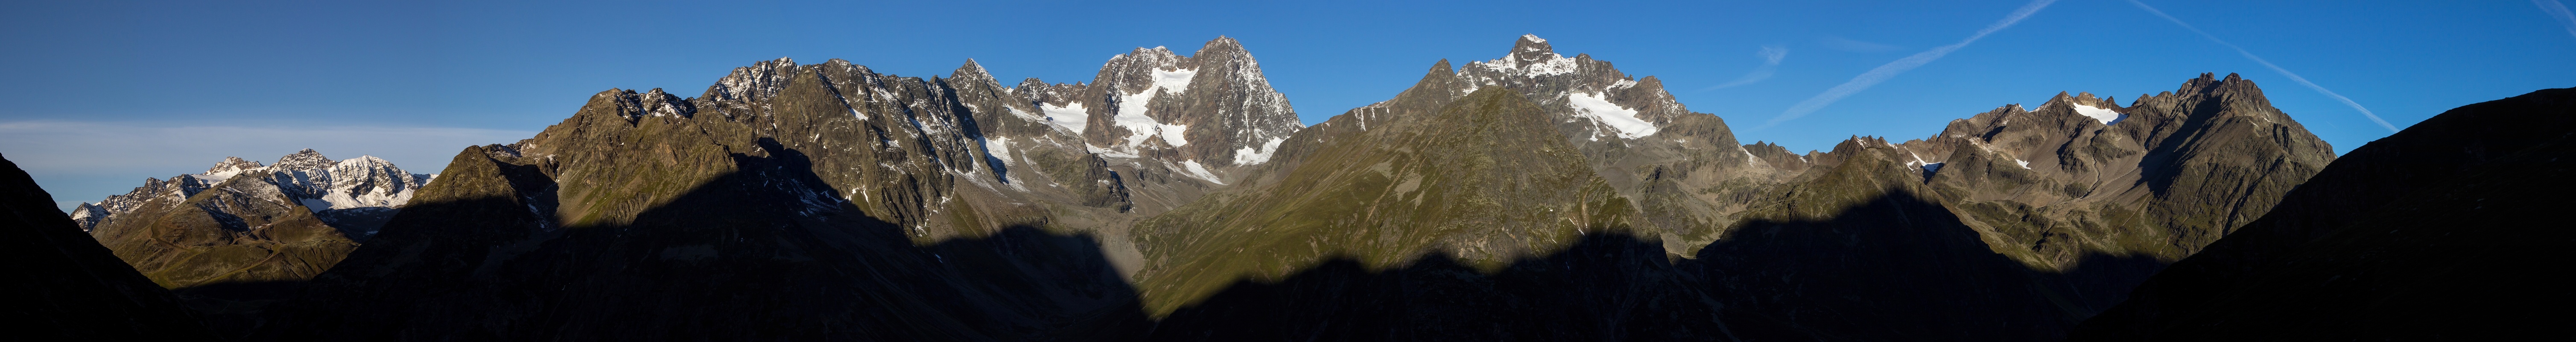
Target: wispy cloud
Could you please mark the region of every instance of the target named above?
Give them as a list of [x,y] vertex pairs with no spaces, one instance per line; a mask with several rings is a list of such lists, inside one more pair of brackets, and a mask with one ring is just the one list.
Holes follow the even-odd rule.
[[265,163],[303,148],[312,148],[332,158],[345,159],[368,154],[391,161],[413,173],[438,173],[464,146],[512,142],[532,136],[536,132],[469,128],[376,126],[198,126],[116,122],[18,121],[0,123],[0,153],[33,175],[60,202],[95,201],[107,195],[121,193],[140,184],[140,179],[201,172],[226,156],[237,156]]
[[1834,50],[1849,52],[1872,53],[1901,50],[1902,47],[1886,44],[1851,39],[1838,36],[1826,36],[1819,40],[1819,45]]
[[2153,7],[2135,0],[2128,0],[2128,2],[2155,15],[2219,44],[2233,49],[2241,55],[2282,75],[2300,84],[2333,98],[2358,111],[2371,121],[2392,132],[2396,132],[2400,129],[2386,121],[2368,109],[2347,97],[2337,94],[2298,75],[2265,60],[2234,44],[2227,42],[2184,22]]
[[2576,13],[2572,13],[2564,4],[2554,0],[2532,0],[2533,3],[2555,19],[2566,29],[2571,36],[2576,36]]
[[2056,0],[2035,0],[2016,10],[2003,19],[1994,23],[1957,43],[1938,47],[1880,66],[1862,74],[1847,82],[1794,105],[1781,115],[1768,121],[1756,129],[1769,127],[1810,114],[1844,98],[1866,89],[1911,69],[1927,64],[1993,33],[2009,27],[2051,4]]
[[1788,51],[1785,47],[1775,45],[1771,46],[1764,46],[1758,53],[1766,62],[1751,72],[1733,81],[1702,89],[1704,91],[1744,85],[1761,81],[1770,78],[1776,73],[1776,69],[1785,57]]

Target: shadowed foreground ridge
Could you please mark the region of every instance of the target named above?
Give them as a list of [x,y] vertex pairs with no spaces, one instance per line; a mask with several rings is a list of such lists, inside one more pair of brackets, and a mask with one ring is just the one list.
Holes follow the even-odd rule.
[[2459,107],[2352,151],[2286,196],[2275,210],[2143,283],[2128,301],[2082,324],[2070,341],[2323,340],[2495,340],[2557,335],[2576,290],[2561,282],[2576,236],[2563,221],[2567,193],[2576,192],[2576,117],[2576,88],[2561,88]]
[[77,224],[53,206],[52,197],[36,185],[32,178],[12,162],[0,158],[0,251],[5,251],[9,279],[0,279],[0,292],[10,295],[6,310],[0,310],[0,321],[15,322],[12,337],[33,340],[214,340],[214,336],[189,315],[174,296],[134,270],[80,230]]
[[845,203],[818,209],[772,203],[813,203],[797,181],[812,181],[799,153],[772,145],[763,151],[770,156],[734,155],[740,171],[715,177],[665,204],[639,213],[632,223],[552,227],[535,215],[554,205],[525,199],[550,191],[552,182],[534,168],[497,161],[480,146],[461,154],[445,176],[347,262],[318,278],[287,324],[264,334],[278,340],[991,340],[1115,340],[1090,335],[1133,324],[1132,291],[1125,287],[1088,237],[1055,235],[1030,229],[1009,229],[984,237],[915,248],[899,227],[862,215]]

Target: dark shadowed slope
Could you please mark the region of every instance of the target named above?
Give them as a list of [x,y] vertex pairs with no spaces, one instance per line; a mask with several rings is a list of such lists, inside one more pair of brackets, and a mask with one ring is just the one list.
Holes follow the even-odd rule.
[[2559,334],[2576,289],[2562,282],[2576,236],[2564,219],[2568,194],[2576,192],[2576,119],[2576,89],[2549,89],[2511,98],[2459,107],[2352,151],[2291,193],[2269,214],[2149,279],[2123,304],[2081,325],[2071,341],[2259,340],[2486,340]]
[[50,196],[13,162],[0,158],[0,251],[5,251],[9,279],[0,279],[0,292],[10,295],[6,310],[0,310],[0,319],[21,327],[11,329],[13,340],[214,340],[214,336],[183,310],[175,297],[135,271],[81,231],[75,222],[55,208]]
[[535,165],[512,163],[544,160],[493,153],[497,146],[469,148],[371,243],[308,286],[307,296],[262,337],[283,340],[954,340],[966,341],[1119,340],[1114,334],[1141,326],[1132,293],[1088,236],[1051,234],[1027,227],[1008,227],[986,236],[915,247],[905,228],[867,216],[850,203],[816,195],[820,183],[803,153],[764,139],[756,150],[724,154],[722,170],[619,223],[559,225],[544,216],[564,207],[550,201],[568,179],[552,177]]

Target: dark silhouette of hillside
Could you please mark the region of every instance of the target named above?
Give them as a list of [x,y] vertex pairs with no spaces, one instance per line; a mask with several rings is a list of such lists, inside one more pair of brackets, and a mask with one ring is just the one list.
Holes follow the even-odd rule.
[[9,278],[0,279],[0,292],[9,295],[5,309],[0,309],[0,321],[15,322],[7,335],[18,340],[208,340],[214,337],[182,308],[177,298],[136,271],[82,231],[23,170],[4,158],[0,158],[0,254],[8,262],[4,269]]
[[2554,313],[2576,301],[2576,292],[2555,279],[2572,259],[2565,251],[2576,244],[2576,237],[2558,217],[2576,189],[2576,88],[2561,88],[2459,107],[2351,151],[2284,198],[2274,210],[2141,284],[2130,300],[2084,323],[2070,341],[2247,340],[2499,340],[2551,335],[2567,315]]
[[1844,210],[1830,221],[1748,222],[1734,234],[1701,250],[1695,259],[1670,259],[1659,243],[1620,234],[1591,234],[1564,251],[1516,262],[1499,273],[1482,274],[1445,255],[1432,254],[1402,268],[1370,271],[1355,261],[1336,260],[1276,281],[1247,280],[1158,321],[1148,339],[1199,341],[1409,340],[1507,341],[1511,340],[1978,341],[2054,341],[2077,321],[2120,300],[2127,287],[2159,266],[2151,259],[2096,256],[2068,273],[2037,271],[1987,249],[1975,231],[1935,204],[1901,192]]

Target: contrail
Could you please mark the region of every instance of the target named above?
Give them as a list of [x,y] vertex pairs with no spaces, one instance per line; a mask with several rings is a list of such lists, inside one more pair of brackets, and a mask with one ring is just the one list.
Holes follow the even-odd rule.
[[2566,6],[2555,0],[2532,0],[2533,3],[2562,24],[2568,31],[2571,36],[2576,36],[2576,13],[2572,13]]
[[2399,129],[2356,102],[2346,97],[2333,92],[2306,79],[2261,58],[2236,45],[2227,42],[2148,5],[2135,0],[2128,0],[2128,2],[2153,14],[2185,28],[2210,40],[2233,49],[2241,55],[2278,73],[2296,82],[2335,99],[2360,112],[2373,122],[2393,132],[2399,131]]
[[1958,43],[1938,47],[1877,67],[1846,82],[1793,106],[1781,115],[1770,120],[1755,129],[1765,128],[1807,115],[1850,95],[1857,93],[1906,71],[1927,64],[1999,30],[2010,26],[2053,3],[2056,0],[2035,0],[2018,9],[2000,21],[1994,23]]
[[1771,77],[1776,73],[1776,68],[1785,57],[1788,50],[1781,46],[1774,45],[1763,47],[1758,54],[1765,59],[1765,63],[1750,73],[1730,82],[1702,89],[1702,91],[1720,89],[1754,83]]

